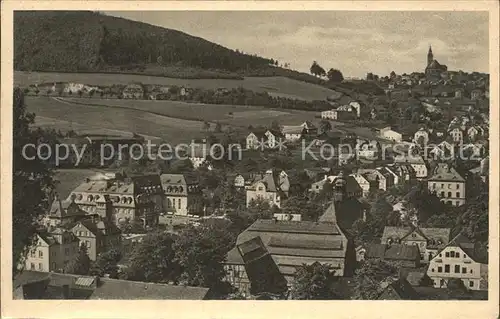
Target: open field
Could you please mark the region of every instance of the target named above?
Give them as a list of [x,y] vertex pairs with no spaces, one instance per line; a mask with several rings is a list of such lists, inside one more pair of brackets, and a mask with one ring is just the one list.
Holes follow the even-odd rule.
[[61,98],[56,98],[56,100],[74,104],[77,107],[98,106],[103,107],[123,109],[131,109],[139,111],[148,112],[152,114],[180,119],[195,121],[219,122],[222,124],[246,128],[250,124],[254,126],[260,125],[269,126],[275,120],[284,125],[297,125],[307,120],[314,121],[315,117],[318,113],[305,111],[284,109],[271,109],[255,106],[220,105],[212,104],[190,103],[175,101],[128,100],[110,99]]
[[165,101],[104,100],[90,99],[67,99],[44,97],[26,97],[26,104],[29,112],[34,112],[37,116],[35,125],[43,127],[51,127],[65,131],[72,129],[78,133],[101,133],[116,134],[122,132],[133,132],[156,140],[157,138],[172,143],[183,143],[188,142],[205,134],[202,130],[203,121],[213,122],[218,121],[222,124],[242,129],[250,125],[270,125],[273,120],[277,120],[281,124],[290,125],[299,124],[306,120],[314,120],[316,113],[312,112],[289,110],[278,110],[249,106],[215,105],[194,104],[181,102]]
[[185,86],[194,88],[197,87],[208,89],[225,88],[234,88],[241,87],[258,92],[268,92],[276,96],[280,96],[306,100],[324,100],[329,96],[336,92],[321,86],[291,79],[283,77],[247,77],[242,80],[230,79],[180,79],[141,75],[121,74],[89,73],[63,73],[41,72],[30,72],[14,71],[14,85],[25,87],[32,84],[50,82],[72,82],[83,83],[91,85],[100,85],[127,84],[135,81],[147,84],[155,84]]
[[[107,130],[112,133],[117,131],[132,132],[142,135],[157,137],[170,143],[183,143],[188,142],[192,139],[200,137],[202,126],[201,122],[184,120],[151,114],[146,112],[130,109],[122,109],[118,112],[116,109],[96,106],[85,106],[69,103],[65,103],[51,98],[41,97],[27,97],[25,102],[28,111],[36,114],[35,125],[38,125],[38,116],[40,116],[40,126],[49,127],[52,120],[56,128],[65,131],[72,129],[78,128],[82,131],[90,130],[94,132],[98,131],[103,133]],[[67,123],[68,125],[65,130],[63,126]]]

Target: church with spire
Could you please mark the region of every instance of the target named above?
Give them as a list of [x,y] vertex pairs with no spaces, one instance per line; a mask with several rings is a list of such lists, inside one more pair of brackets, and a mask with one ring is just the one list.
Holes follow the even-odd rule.
[[427,56],[427,61],[425,71],[426,78],[431,79],[438,79],[441,77],[441,73],[447,71],[447,66],[445,65],[440,64],[434,57],[431,46],[429,46],[429,48]]

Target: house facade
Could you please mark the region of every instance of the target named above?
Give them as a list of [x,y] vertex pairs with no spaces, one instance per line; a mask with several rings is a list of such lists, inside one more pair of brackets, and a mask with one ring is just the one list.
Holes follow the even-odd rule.
[[466,185],[465,180],[456,170],[456,169],[446,164],[439,163],[435,170],[434,174],[428,179],[428,188],[430,192],[435,192],[437,197],[439,197],[441,201],[454,206],[460,206],[466,203]]
[[282,188],[282,184],[284,184],[284,177],[282,174],[281,176],[272,171],[267,171],[262,178],[254,182],[251,186],[247,187],[246,192],[246,204],[248,208],[253,201],[259,200],[263,200],[268,202],[271,207],[274,206],[281,207],[281,203],[282,199],[286,196],[287,189]]
[[163,210],[163,192],[159,175],[147,175],[128,177],[118,174],[102,175],[104,174],[98,174],[87,179],[73,190],[67,200],[73,200],[86,214],[93,215],[98,215],[119,225],[127,221],[140,221],[144,226],[157,224],[159,215]]
[[446,288],[448,281],[453,278],[461,279],[465,286],[471,290],[487,290],[487,283],[488,263],[486,257],[480,256],[474,244],[462,234],[459,234],[443,249],[430,261],[427,274],[432,281],[435,288]]
[[201,214],[203,209],[202,198],[202,194],[198,183],[194,178],[180,174],[161,174],[160,179],[164,194],[164,202],[163,206],[166,212],[176,215],[183,215],[185,216],[195,214]]
[[394,244],[392,243],[407,245],[414,245],[419,248],[420,256],[420,263],[428,263],[436,256],[437,252],[445,247],[450,240],[450,228],[430,228],[408,227],[399,227],[385,226],[381,241],[382,244]]
[[90,218],[88,219],[78,221],[71,229],[71,231],[87,249],[87,253],[90,259],[94,261],[97,259],[98,255],[114,247],[118,248],[121,244],[121,231],[116,225],[104,219],[98,218]]
[[50,227],[46,230],[39,230],[36,234],[35,244],[30,248],[26,256],[25,265],[25,270],[33,270],[47,272],[62,271],[68,262],[70,262],[79,252],[79,239],[70,231],[68,231],[60,227]]

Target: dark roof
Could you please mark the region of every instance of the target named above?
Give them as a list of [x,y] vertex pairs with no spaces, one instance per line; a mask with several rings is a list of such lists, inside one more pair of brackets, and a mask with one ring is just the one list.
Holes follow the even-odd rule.
[[449,242],[450,236],[450,228],[429,228],[401,227],[385,226],[384,229],[383,234],[381,238],[381,243],[386,243],[388,239],[398,239],[403,240],[415,231],[419,234],[426,239],[430,241],[430,246],[434,241],[436,246],[438,240],[442,243],[439,245],[445,245]]
[[181,286],[120,280],[105,278],[101,278],[97,281],[95,277],[55,273],[48,273],[32,271],[24,271],[14,279],[13,288],[15,289],[30,283],[42,280],[50,280],[48,288],[43,294],[43,299],[62,299],[62,287],[67,284],[71,291],[71,299],[113,299],[140,300],[142,299],[157,300],[161,299],[166,300],[201,300],[206,298],[209,292],[209,288]]
[[147,300],[202,300],[206,298],[210,288],[196,287],[180,286],[165,284],[140,282],[103,278],[100,285],[94,291],[90,299],[104,299]]
[[321,235],[340,235],[339,229],[334,225],[327,223],[321,223],[309,221],[277,221],[266,219],[259,219],[250,226],[246,231],[260,231],[271,232],[288,233],[292,234],[295,233],[299,234],[301,233]]
[[378,299],[381,300],[414,300],[418,299],[418,295],[415,290],[406,279],[401,278],[389,284],[384,290],[381,294]]
[[369,244],[366,248],[365,258],[375,258],[395,260],[407,260],[412,261],[416,260],[420,258],[420,253],[418,247],[414,245],[405,245],[395,244],[391,245],[381,244]]
[[475,261],[479,263],[488,264],[488,254],[480,249],[479,243],[474,243],[464,235],[460,232],[456,237],[451,240],[446,247],[451,246],[457,246],[461,248],[466,254],[468,256]]

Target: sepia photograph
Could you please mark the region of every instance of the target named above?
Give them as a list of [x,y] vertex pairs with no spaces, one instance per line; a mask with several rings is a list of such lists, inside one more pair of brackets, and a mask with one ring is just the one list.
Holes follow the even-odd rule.
[[2,228],[2,238],[12,238],[8,266],[2,265],[13,301],[26,300],[143,300],[238,301],[242,302],[315,300],[330,301],[453,301],[456,309],[463,302],[498,300],[498,261],[498,187],[490,198],[490,186],[498,184],[498,60],[493,68],[490,62],[498,57],[498,29],[491,35],[491,6],[482,10],[343,10],[327,9],[233,10],[197,9],[185,10],[152,9],[138,3],[133,10],[56,9],[11,9],[11,84],[2,82],[2,142],[11,146],[2,150],[2,192],[9,187],[9,199],[2,197],[2,221],[10,219]]

